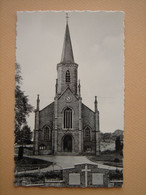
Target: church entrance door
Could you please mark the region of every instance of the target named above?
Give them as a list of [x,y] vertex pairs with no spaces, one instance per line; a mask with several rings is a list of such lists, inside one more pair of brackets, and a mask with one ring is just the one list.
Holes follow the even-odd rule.
[[70,135],[66,135],[63,140],[63,151],[66,152],[72,152],[72,136]]

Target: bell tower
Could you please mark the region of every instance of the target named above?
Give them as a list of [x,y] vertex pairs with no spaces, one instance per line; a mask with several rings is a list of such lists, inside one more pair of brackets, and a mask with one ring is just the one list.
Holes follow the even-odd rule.
[[57,74],[56,87],[56,91],[57,95],[61,95],[66,89],[67,88],[69,87],[73,93],[74,94],[76,95],[77,93],[77,89],[78,73],[78,64],[75,63],[74,60],[73,52],[72,47],[70,35],[68,21],[68,14],[66,14],[66,27],[64,41],[62,54],[61,58],[61,62],[58,64],[57,65]]

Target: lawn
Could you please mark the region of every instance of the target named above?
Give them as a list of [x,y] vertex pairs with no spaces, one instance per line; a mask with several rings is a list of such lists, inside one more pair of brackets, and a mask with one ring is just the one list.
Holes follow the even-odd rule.
[[38,173],[40,172],[28,173],[20,173],[15,174],[15,180],[14,182],[15,186],[18,186],[30,184],[40,184],[44,185],[45,181],[45,179],[52,181],[59,181],[63,179],[62,171],[60,170],[58,171],[44,172]]
[[101,152],[99,156],[89,156],[88,159],[94,162],[101,162],[106,165],[112,166],[123,167],[123,155],[120,154],[120,152],[111,151],[107,151],[105,152]]
[[24,157],[22,158],[24,159],[19,160],[18,157],[14,157],[15,163],[15,171],[19,171],[17,172],[23,171],[32,170],[45,168],[53,164],[51,163],[53,162],[49,162],[44,160],[34,158]]

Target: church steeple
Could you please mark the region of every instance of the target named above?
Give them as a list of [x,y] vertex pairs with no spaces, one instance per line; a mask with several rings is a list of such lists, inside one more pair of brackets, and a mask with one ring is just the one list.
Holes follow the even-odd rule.
[[57,65],[57,76],[56,91],[56,95],[61,95],[65,90],[69,88],[72,92],[73,94],[77,95],[77,91],[78,87],[77,83],[78,79],[78,64],[75,63],[74,60],[72,47],[70,35],[68,23],[68,14],[66,14],[66,19],[67,19],[66,23],[66,27],[64,41],[63,49],[62,54],[61,62],[58,64]]
[[68,17],[69,19],[67,12],[66,15],[66,20],[67,18],[66,23],[66,27],[64,41],[62,55],[61,59],[61,63],[74,63],[74,60],[72,47],[70,35],[68,23]]

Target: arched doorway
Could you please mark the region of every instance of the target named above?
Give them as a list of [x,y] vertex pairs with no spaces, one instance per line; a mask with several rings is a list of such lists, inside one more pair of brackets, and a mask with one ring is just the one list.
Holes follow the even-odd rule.
[[66,152],[72,152],[72,136],[70,135],[66,135],[63,140],[63,151]]

